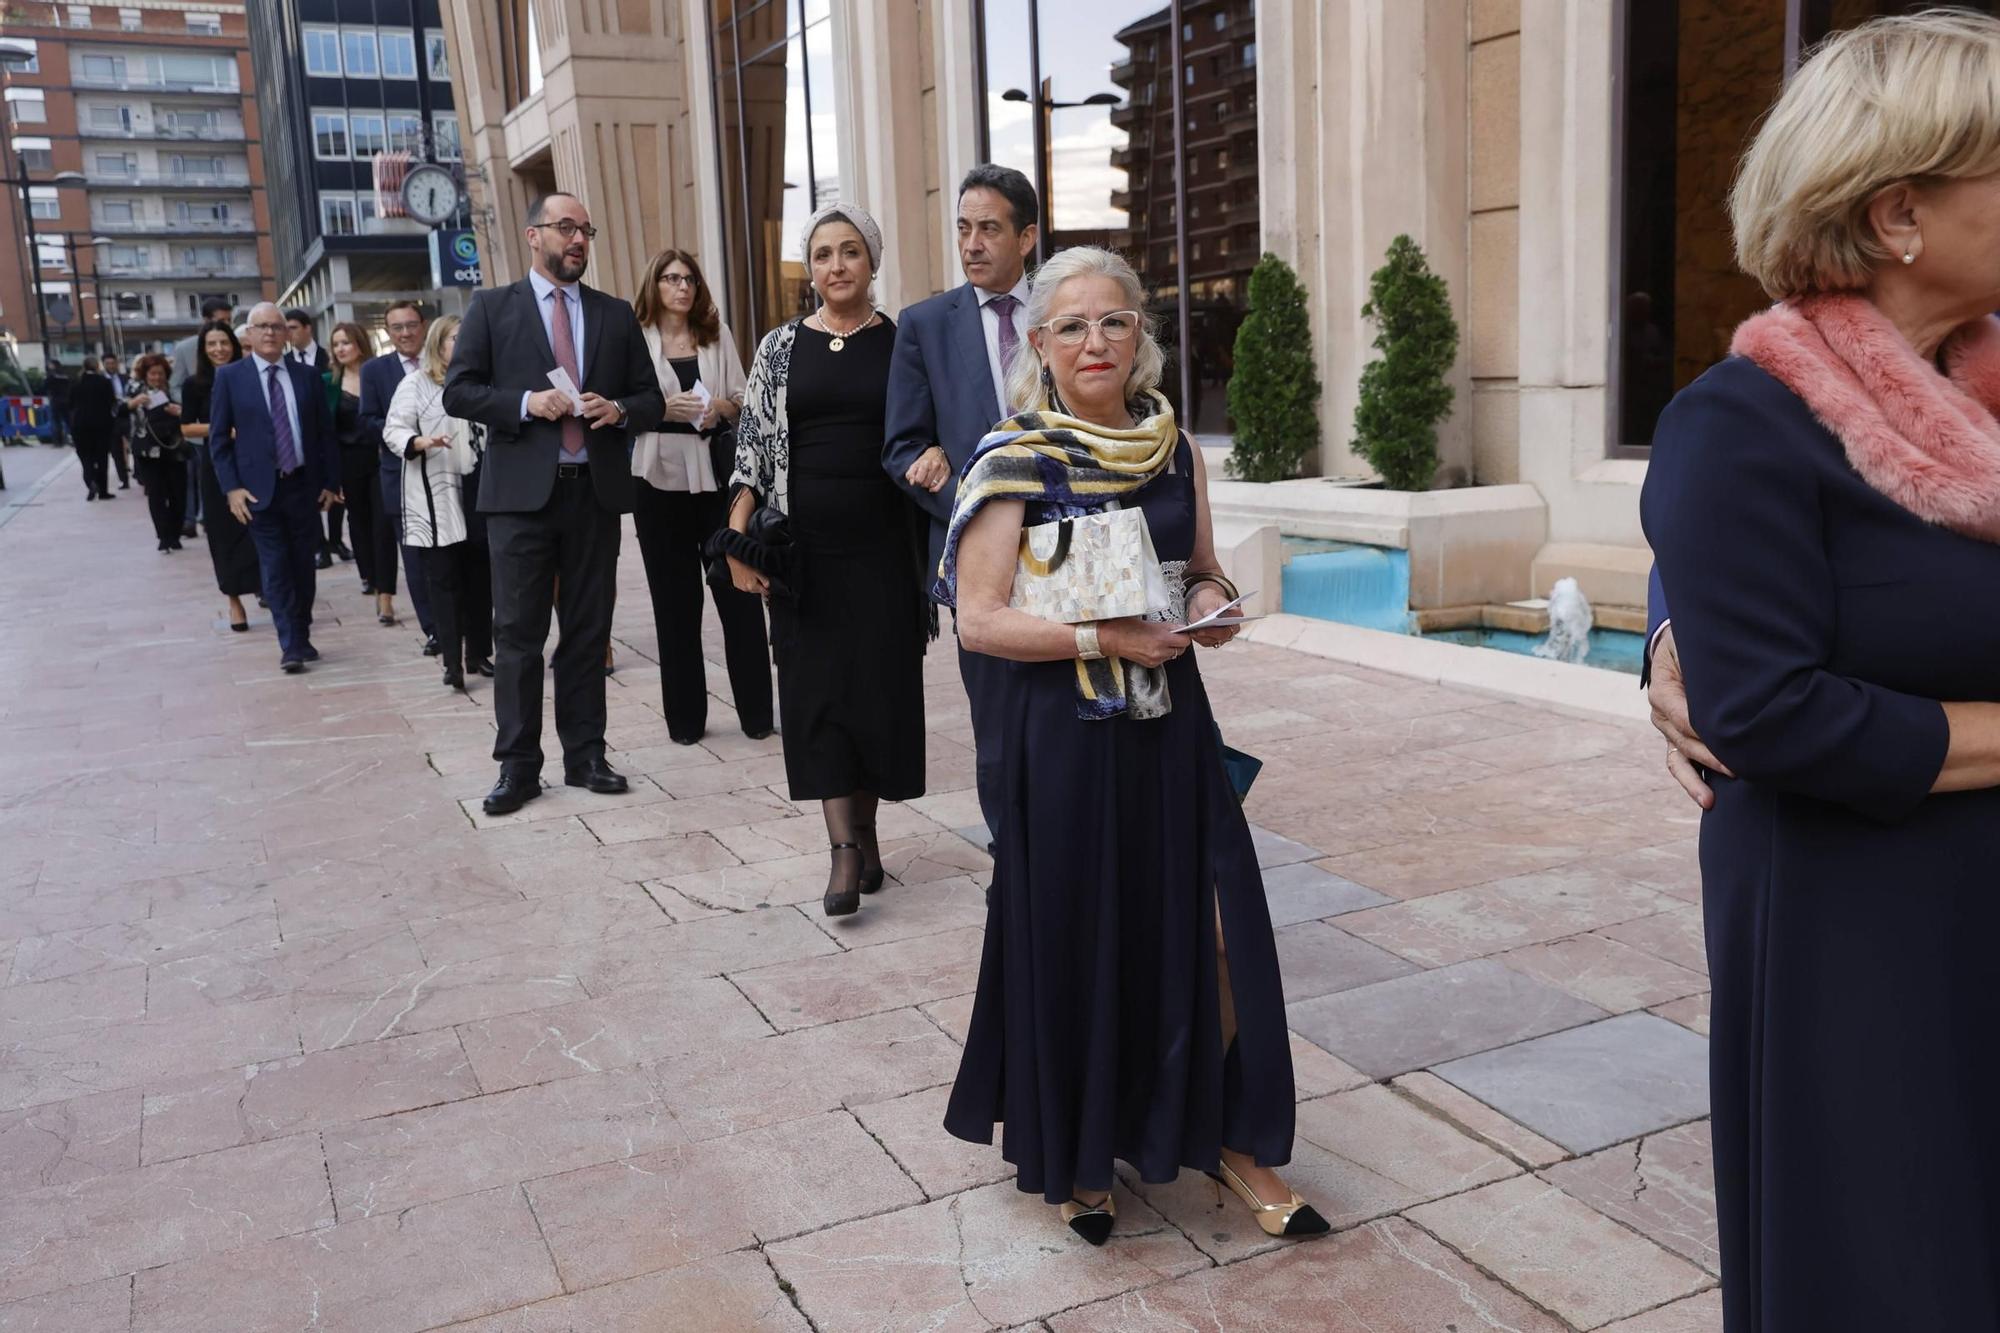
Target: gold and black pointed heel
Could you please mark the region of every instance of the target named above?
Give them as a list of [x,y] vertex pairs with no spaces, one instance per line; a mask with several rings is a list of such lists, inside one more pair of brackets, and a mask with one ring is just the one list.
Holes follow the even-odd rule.
[[1060,1206],[1061,1217],[1070,1230],[1093,1246],[1102,1246],[1112,1231],[1116,1216],[1115,1202],[1108,1191],[1101,1203],[1092,1205],[1073,1198]]
[[865,895],[877,892],[884,886],[886,871],[880,860],[879,849],[877,845],[874,825],[856,828],[857,836],[862,837],[868,848],[864,849],[864,865],[867,858],[867,849],[875,849],[875,865],[872,873],[864,872],[859,881],[859,892]]
[[[837,889],[834,880],[830,878],[829,885],[823,897],[823,913],[829,917],[853,914],[858,911],[860,904],[860,892],[859,888]],[[844,850],[853,851],[859,856],[860,850],[857,844],[850,842],[831,843],[831,850],[836,855],[832,875],[838,875],[838,853]]]
[[1219,1205],[1221,1189],[1225,1186],[1248,1206],[1261,1229],[1269,1236],[1296,1238],[1325,1234],[1331,1227],[1314,1208],[1294,1192],[1288,1190],[1289,1200],[1283,1204],[1267,1204],[1224,1162],[1219,1163],[1220,1173],[1208,1173],[1217,1184]]

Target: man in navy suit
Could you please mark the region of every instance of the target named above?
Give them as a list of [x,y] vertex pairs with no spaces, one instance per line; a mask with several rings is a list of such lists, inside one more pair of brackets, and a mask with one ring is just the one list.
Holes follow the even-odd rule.
[[315,583],[315,559],[321,540],[319,513],[339,499],[340,475],[338,446],[322,383],[317,375],[285,357],[286,323],[280,307],[266,301],[249,311],[249,355],[216,371],[210,410],[210,458],[232,514],[249,528],[259,558],[262,586],[279,637],[282,670],[294,674],[319,657],[309,638]]
[[[967,284],[907,308],[899,319],[888,388],[884,468],[931,516],[930,557],[922,579],[927,590],[935,577],[960,477],[979,440],[1010,412],[1005,384],[1008,366],[1025,339],[1026,263],[1036,248],[1038,207],[1034,187],[1020,171],[988,164],[972,168],[960,186],[957,225],[958,248]],[[979,797],[989,834],[997,836],[1001,799],[996,709],[988,706],[1004,663],[960,648],[960,668],[971,706]]]
[[377,563],[394,559],[394,550],[400,546],[407,590],[426,639],[424,654],[434,656],[440,651],[433,630],[422,548],[401,543],[403,459],[381,448],[382,433],[394,394],[407,374],[415,372],[428,327],[422,306],[412,300],[401,300],[389,307],[383,320],[394,349],[365,363],[362,370],[358,417],[364,432],[376,443],[379,459],[377,525],[387,525],[387,532],[378,534]]

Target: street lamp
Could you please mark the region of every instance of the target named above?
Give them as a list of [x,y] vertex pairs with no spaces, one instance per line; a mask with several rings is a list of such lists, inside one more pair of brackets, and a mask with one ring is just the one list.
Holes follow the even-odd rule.
[[[1051,97],[1051,79],[1042,78],[1038,80],[1039,97],[1032,97],[1028,92],[1018,88],[1007,89],[1001,95],[1002,101],[1034,104],[1033,136],[1037,179],[1036,185],[1040,215],[1037,239],[1037,264],[1045,257],[1046,238],[1053,224],[1053,204],[1050,195],[1050,183],[1053,172],[1050,118],[1053,110],[1092,106],[1117,106],[1124,100],[1120,95],[1103,91],[1078,101],[1060,101]],[[1033,44],[1034,65],[1039,66],[1039,43],[1037,39]]]
[[[82,336],[87,340],[89,335],[88,321],[82,317],[81,271],[77,259],[77,250],[94,249],[115,244],[115,238],[102,235],[93,236],[82,242],[77,241],[74,233],[66,232],[64,236],[67,249],[72,282],[76,289],[76,301]],[[98,335],[100,355],[109,347],[109,334],[104,312],[101,265],[93,255],[92,298],[96,303],[98,312]],[[123,351],[121,347],[114,350],[122,357]]]

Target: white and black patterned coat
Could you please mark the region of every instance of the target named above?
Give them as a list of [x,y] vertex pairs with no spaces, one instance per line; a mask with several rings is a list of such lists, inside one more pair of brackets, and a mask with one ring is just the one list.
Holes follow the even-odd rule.
[[790,448],[787,401],[787,388],[791,358],[799,321],[793,320],[776,327],[765,336],[754,353],[737,426],[737,449],[731,487],[748,487],[760,497],[761,502],[781,513],[788,513]]

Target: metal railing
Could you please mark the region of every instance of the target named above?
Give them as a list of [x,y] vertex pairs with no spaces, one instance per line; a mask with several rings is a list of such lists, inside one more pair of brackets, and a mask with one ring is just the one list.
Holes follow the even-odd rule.
[[140,171],[113,172],[100,169],[91,169],[86,172],[87,183],[91,185],[131,186],[197,189],[249,189],[251,182],[247,173],[146,172]]
[[241,142],[246,132],[242,125],[167,126],[156,123],[150,127],[109,127],[86,125],[80,127],[77,134],[80,139],[103,139],[127,141],[152,141]]
[[122,75],[99,75],[77,72],[72,77],[73,84],[80,88],[189,93],[201,93],[241,95],[241,85],[233,80],[225,83],[214,80],[172,80],[154,76],[128,74]]
[[113,221],[93,220],[92,231],[118,235],[199,234],[252,234],[255,229],[254,221],[247,219],[215,220],[138,219],[130,221]]

